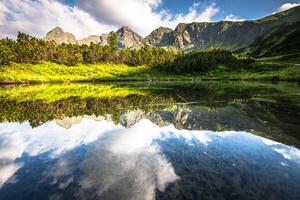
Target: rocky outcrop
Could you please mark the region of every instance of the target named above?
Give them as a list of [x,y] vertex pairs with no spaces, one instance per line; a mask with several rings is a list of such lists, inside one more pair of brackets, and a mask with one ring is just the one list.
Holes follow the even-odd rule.
[[107,33],[104,34],[103,33],[100,37],[100,42],[102,45],[106,45],[109,43],[107,42],[109,34]]
[[168,34],[172,32],[173,30],[169,28],[164,27],[160,27],[152,31],[150,35],[146,37],[145,38],[143,41],[144,44],[157,47],[163,46],[167,46],[168,42]]
[[92,43],[96,44],[101,42],[100,37],[101,36],[94,35],[90,35],[92,36],[88,36],[87,38],[84,38],[78,41],[78,44],[83,45],[90,45]]
[[[49,41],[53,41],[58,44],[66,43],[67,44],[76,44],[76,43],[80,45],[89,45],[92,43],[99,43],[102,45],[107,45],[108,43],[108,38],[110,34],[110,33],[100,35],[102,36],[93,35],[89,36],[80,40],[77,40],[74,35],[70,33],[64,32],[61,28],[57,27],[48,32],[44,38],[44,40]],[[118,47],[121,48],[132,48],[132,47],[136,48],[140,46],[142,46],[143,37],[138,34],[128,27],[127,26],[123,26],[115,33],[117,33],[118,41]]]
[[77,42],[77,40],[73,34],[66,32],[65,32],[59,27],[55,27],[55,28],[48,32],[44,38],[44,40],[49,41],[53,41],[58,44],[66,43],[67,44],[76,44]]
[[127,26],[123,26],[116,32],[118,37],[118,47],[121,48],[129,48],[135,46],[142,45],[143,37],[138,34],[128,27]]
[[103,116],[87,115],[84,115],[82,116],[66,117],[62,119],[57,119],[55,120],[56,124],[57,124],[62,127],[66,129],[70,129],[73,126],[81,123],[83,119],[87,119],[97,121],[104,121],[102,120],[112,121],[111,116],[107,115]]
[[239,48],[248,44],[255,40],[258,37],[265,33],[266,29],[261,25],[254,22],[247,21],[245,22],[232,22],[220,21],[222,22],[210,23],[201,23],[179,24],[174,31],[170,35],[168,41],[172,42],[172,44],[169,44],[174,46],[178,49],[189,50],[197,50],[206,49],[212,47],[220,47],[230,49],[234,49]]
[[101,42],[100,37],[100,36],[95,35],[91,35],[87,37],[80,40],[77,40],[75,36],[73,34],[66,32],[65,32],[59,27],[55,27],[55,28],[48,32],[44,38],[44,40],[48,41],[52,41],[58,44],[66,43],[67,44],[77,44],[84,45],[82,44],[89,45],[92,43],[97,43]]

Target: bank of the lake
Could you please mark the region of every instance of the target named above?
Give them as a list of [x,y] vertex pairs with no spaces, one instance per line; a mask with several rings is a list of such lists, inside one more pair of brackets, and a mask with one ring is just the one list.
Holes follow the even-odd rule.
[[218,67],[217,69],[206,72],[187,74],[176,74],[167,72],[157,68],[146,66],[140,66],[134,67],[123,64],[82,64],[75,66],[69,66],[47,62],[43,62],[39,64],[20,64],[14,63],[0,67],[0,83],[4,84],[15,83],[40,83],[63,82],[80,82],[115,81],[141,81],[182,80],[267,80],[290,81],[300,81],[300,67],[296,64],[291,64],[257,63],[248,68],[235,71],[229,71]]

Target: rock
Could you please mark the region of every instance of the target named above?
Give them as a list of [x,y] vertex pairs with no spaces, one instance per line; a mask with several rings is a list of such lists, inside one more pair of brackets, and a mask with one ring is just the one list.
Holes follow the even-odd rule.
[[108,42],[108,38],[109,34],[107,33],[103,34],[100,36],[100,43],[103,45],[107,45],[108,44],[107,40]]
[[151,34],[144,39],[143,42],[144,44],[157,47],[164,46],[166,46],[166,44],[164,43],[168,43],[164,40],[167,40],[168,36],[168,34],[172,32],[173,30],[169,28],[164,27],[160,27],[151,32]]
[[87,38],[84,38],[78,41],[78,44],[83,45],[83,44],[88,45],[92,44],[90,43],[96,43],[94,44],[101,43],[100,36],[94,35],[90,35],[92,36],[88,36]]
[[48,32],[44,38],[44,40],[49,41],[53,41],[58,44],[66,43],[67,44],[76,44],[77,42],[77,40],[73,34],[66,32],[65,32],[59,27],[55,27],[55,28]]
[[121,121],[121,125],[125,127],[130,127],[132,126],[144,118],[145,113],[143,111],[139,110],[135,110],[133,111],[128,111],[121,113],[120,119]]
[[138,34],[128,27],[126,26],[124,26],[120,28],[116,33],[118,37],[118,47],[121,48],[128,48],[139,45],[142,45],[143,37]]

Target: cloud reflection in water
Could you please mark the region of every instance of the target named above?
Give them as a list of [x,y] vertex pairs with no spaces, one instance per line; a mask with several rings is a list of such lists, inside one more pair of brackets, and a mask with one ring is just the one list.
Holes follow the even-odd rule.
[[[74,189],[73,198],[78,199],[92,199],[96,198],[107,199],[154,199],[156,190],[163,191],[168,185],[182,179],[175,172],[174,165],[169,162],[158,141],[166,141],[173,137],[183,140],[190,146],[201,145],[207,148],[213,142],[228,143],[228,150],[235,145],[227,142],[226,137],[230,141],[249,140],[249,149],[269,149],[273,154],[295,162],[299,161],[299,149],[280,144],[248,133],[231,131],[218,133],[209,131],[196,131],[178,130],[171,126],[161,128],[149,121],[144,119],[129,129],[105,120],[100,121],[84,118],[80,121],[66,128],[53,121],[36,128],[31,128],[29,123],[0,123],[0,186],[18,180],[18,171],[27,166],[21,156],[37,157],[46,153],[49,160],[57,160],[45,168],[42,173],[44,178],[39,183],[51,180],[50,185],[55,186],[61,190],[47,196],[57,197],[64,197],[60,193],[73,185]],[[283,167],[290,166],[285,162],[281,160],[277,163]],[[76,156],[77,149],[83,156]],[[84,147],[84,153],[78,150]]]

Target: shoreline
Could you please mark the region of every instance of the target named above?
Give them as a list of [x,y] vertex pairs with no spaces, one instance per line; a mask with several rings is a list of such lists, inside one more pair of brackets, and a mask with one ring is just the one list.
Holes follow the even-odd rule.
[[220,82],[224,81],[241,82],[239,81],[256,82],[266,82],[270,83],[271,82],[275,84],[281,82],[283,82],[300,83],[300,81],[295,79],[294,81],[293,79],[287,80],[282,80],[262,79],[243,79],[229,78],[225,79],[217,78],[193,78],[177,79],[175,78],[171,79],[168,78],[164,79],[117,79],[111,80],[113,79],[93,80],[73,81],[60,81],[40,82],[36,81],[22,82],[0,82],[0,86],[19,85],[25,85],[46,84],[56,84],[60,83],[64,84],[79,83],[77,84],[84,83],[96,84],[105,83],[136,83],[140,82],[147,83],[160,83],[160,82],[164,83],[171,82],[169,83],[184,82],[201,82],[220,81]]
[[117,82],[174,82],[179,81],[183,82],[188,81],[268,81],[278,82],[280,81],[295,82],[300,82],[300,68],[299,64],[295,64],[291,65],[279,63],[277,65],[270,63],[263,63],[257,62],[252,67],[243,69],[236,71],[231,71],[219,69],[205,72],[178,74],[167,72],[160,69],[148,66],[140,66],[134,67],[122,64],[113,64],[107,63],[87,65],[88,64],[82,64],[75,66],[69,66],[47,62],[45,62],[38,64],[22,64],[14,63],[0,67],[0,85],[27,84],[58,83],[94,83]]

